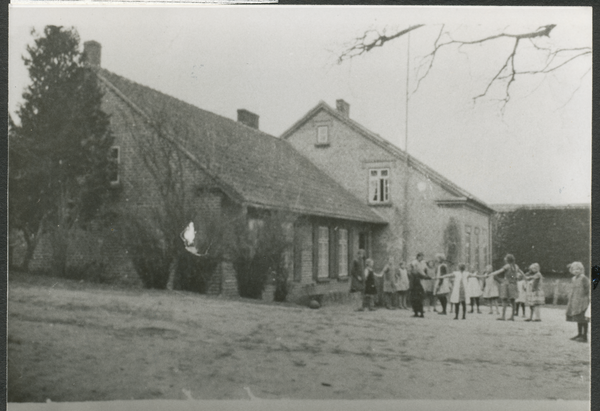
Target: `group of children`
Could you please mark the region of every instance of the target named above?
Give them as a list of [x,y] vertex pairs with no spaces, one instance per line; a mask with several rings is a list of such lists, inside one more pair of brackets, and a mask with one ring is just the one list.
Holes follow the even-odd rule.
[[[428,303],[429,309],[441,315],[447,315],[448,296],[450,304],[450,313],[455,312],[455,320],[459,319],[460,308],[462,308],[462,319],[466,319],[466,307],[468,301],[471,307],[470,314],[476,309],[480,313],[480,298],[486,299],[489,306],[489,314],[499,314],[499,301],[502,301],[502,315],[496,319],[513,321],[521,308],[523,318],[526,317],[525,307],[530,306],[530,317],[524,321],[541,322],[541,306],[545,304],[545,294],[542,286],[543,278],[538,263],[531,264],[525,273],[516,265],[514,255],[508,254],[504,259],[505,265],[497,271],[493,271],[489,264],[481,274],[467,272],[465,264],[458,264],[458,270],[450,273],[443,254],[437,254],[435,261],[425,262],[423,253],[418,253],[415,260],[406,267],[404,262],[400,262],[397,267],[391,257],[381,272],[376,273],[373,268],[374,263],[372,259],[364,259],[364,250],[359,250],[358,258],[354,262],[351,275],[351,291],[361,292],[363,296],[362,306],[358,310],[374,310],[376,300],[388,309],[409,309],[408,304],[409,300],[414,312],[414,317],[424,317],[424,302]],[[573,285],[567,309],[567,321],[578,322],[578,335],[572,340],[586,342],[589,317],[589,281],[580,262],[569,264],[569,269],[573,276]],[[509,319],[505,317],[509,304],[512,308]],[[438,311],[436,306],[439,300],[442,310]],[[360,262],[364,260],[364,269]]]

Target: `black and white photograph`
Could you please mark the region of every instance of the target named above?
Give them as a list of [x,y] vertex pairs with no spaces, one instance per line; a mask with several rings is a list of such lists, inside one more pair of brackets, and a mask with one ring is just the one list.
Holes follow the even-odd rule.
[[9,6],[8,95],[8,211],[7,400],[9,410],[144,409],[336,409],[590,410],[591,356],[592,7],[453,7],[110,4],[27,4]]

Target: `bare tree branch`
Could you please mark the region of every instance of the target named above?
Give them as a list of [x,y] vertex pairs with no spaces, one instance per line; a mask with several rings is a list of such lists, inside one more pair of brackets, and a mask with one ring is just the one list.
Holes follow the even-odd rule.
[[338,65],[346,61],[366,53],[377,47],[381,47],[386,43],[407,34],[412,31],[424,26],[424,24],[419,24],[411,26],[388,37],[385,33],[381,33],[376,30],[367,30],[364,35],[355,39],[352,45],[340,54],[338,58]]
[[[433,65],[434,60],[435,56],[435,53],[430,53],[429,64],[427,68],[425,73],[421,76],[418,76],[417,84],[413,93],[417,91],[419,87],[421,82],[429,73]],[[441,38],[444,33],[444,29],[445,25],[442,25],[439,32],[437,37],[434,43],[434,50],[437,50],[439,42]],[[426,59],[428,57],[426,56],[422,61]]]
[[[566,106],[572,99],[577,92],[581,87],[581,82],[578,87],[572,92],[569,98],[564,104],[557,108],[557,110],[559,110]],[[591,72],[591,65],[586,72],[580,77],[580,81],[584,77],[589,73]]]
[[[459,50],[466,46],[479,45],[501,39],[512,41],[514,45],[503,60],[499,68],[487,83],[483,91],[472,99],[476,102],[479,99],[487,96],[493,86],[502,84],[504,89],[504,96],[500,99],[503,110],[511,98],[510,90],[519,75],[547,74],[560,68],[583,56],[591,55],[591,47],[557,48],[543,47],[536,43],[538,39],[549,37],[556,25],[548,24],[531,31],[519,33],[511,33],[504,31],[497,34],[471,40],[455,40],[443,24],[433,44],[433,50],[421,58],[417,70],[417,79],[416,86],[412,93],[417,92],[422,82],[429,74],[433,67],[435,58],[440,50],[452,46],[457,46]],[[374,30],[367,30],[363,36],[356,38],[351,45],[338,56],[338,64],[366,53],[414,30],[425,25],[421,24],[408,27],[391,35]],[[528,40],[537,52],[545,53],[545,61],[541,67],[528,70],[519,70],[515,63],[516,57],[528,51],[518,47],[524,43],[520,40]],[[572,56],[568,53],[577,53]]]

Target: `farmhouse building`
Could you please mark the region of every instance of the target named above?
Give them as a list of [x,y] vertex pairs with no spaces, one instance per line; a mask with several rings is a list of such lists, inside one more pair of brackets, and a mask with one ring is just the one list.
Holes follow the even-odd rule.
[[[151,211],[162,199],[158,189],[142,158],[142,152],[153,147],[139,147],[157,130],[150,124],[159,124],[164,134],[183,155],[183,181],[190,218],[198,228],[202,228],[202,215],[216,212],[229,220],[244,219],[249,226],[256,226],[263,210],[282,210],[295,217],[289,234],[294,240],[287,260],[287,267],[292,284],[292,299],[307,293],[322,294],[332,291],[349,291],[348,279],[351,263],[359,247],[367,248],[373,233],[386,224],[385,219],[306,158],[287,141],[267,134],[258,129],[259,117],[244,109],[238,111],[238,122],[203,110],[145,86],[138,84],[100,67],[101,47],[97,42],[85,42],[87,61],[93,68],[104,91],[103,110],[111,116],[111,128],[115,137],[113,152],[118,161],[118,172],[113,178],[115,220],[110,229],[91,236],[87,233],[75,234],[68,265],[86,265],[91,257],[101,261],[112,275],[123,278],[136,278],[126,246],[121,243],[118,233],[125,218],[135,213],[152,215]],[[232,262],[225,259],[216,269],[208,292],[216,294],[237,294],[236,277]],[[31,267],[43,267],[44,257],[48,256],[50,244],[41,242]]]
[[426,259],[432,259],[436,253],[444,252],[451,263],[465,262],[474,270],[479,270],[491,262],[491,216],[494,211],[483,202],[391,143],[352,120],[349,115],[350,105],[343,100],[337,100],[335,109],[324,102],[319,103],[281,136],[307,157],[323,171],[349,191],[365,205],[382,217],[388,224],[373,231],[367,252],[376,262],[376,269],[380,269],[388,255],[402,256],[405,261],[409,261],[419,252],[424,252]]

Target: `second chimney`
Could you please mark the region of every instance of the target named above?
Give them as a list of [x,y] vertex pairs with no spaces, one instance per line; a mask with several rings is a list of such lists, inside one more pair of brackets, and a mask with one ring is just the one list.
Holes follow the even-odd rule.
[[245,109],[239,109],[237,110],[238,118],[237,116],[237,121],[248,126],[252,128],[257,129],[259,128],[259,116]]
[[336,107],[339,112],[345,117],[349,117],[349,113],[350,105],[342,99],[338,99],[337,101],[336,99]]
[[93,67],[101,67],[101,44],[98,42],[92,40],[84,42],[84,50],[85,60],[87,64]]

